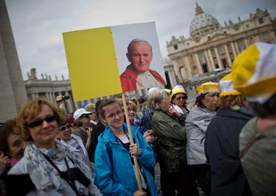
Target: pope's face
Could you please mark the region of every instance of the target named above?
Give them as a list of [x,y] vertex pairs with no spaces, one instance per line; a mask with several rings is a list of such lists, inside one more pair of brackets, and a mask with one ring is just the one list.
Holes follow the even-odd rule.
[[128,60],[138,73],[140,73],[144,72],[148,70],[151,62],[152,60],[152,52],[151,47],[147,42],[142,41],[138,42],[132,43],[131,52],[126,54],[128,59]]

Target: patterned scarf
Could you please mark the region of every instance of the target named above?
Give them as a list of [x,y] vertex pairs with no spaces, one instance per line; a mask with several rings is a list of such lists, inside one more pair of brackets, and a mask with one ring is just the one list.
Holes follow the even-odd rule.
[[[39,193],[39,195],[45,195],[45,191],[54,187],[57,191],[65,195],[75,195],[75,194],[69,186],[63,179],[62,181],[58,172],[44,157],[43,152],[47,156],[52,160],[61,161],[66,157],[70,158],[73,162],[75,166],[79,167],[84,174],[87,175],[91,174],[90,169],[80,160],[65,146],[59,141],[55,140],[56,149],[38,149],[31,141],[27,146],[25,150],[24,156],[26,157],[27,163],[27,170],[29,174],[31,179]],[[91,176],[87,176],[90,180],[91,180]]]

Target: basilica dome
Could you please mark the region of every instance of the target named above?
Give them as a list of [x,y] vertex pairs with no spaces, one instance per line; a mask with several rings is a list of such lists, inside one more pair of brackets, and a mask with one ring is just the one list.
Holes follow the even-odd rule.
[[196,10],[195,8],[196,14],[192,21],[190,25],[190,36],[201,35],[203,35],[205,31],[206,32],[209,32],[220,28],[220,25],[216,18],[209,14],[204,12],[200,6],[196,3]]

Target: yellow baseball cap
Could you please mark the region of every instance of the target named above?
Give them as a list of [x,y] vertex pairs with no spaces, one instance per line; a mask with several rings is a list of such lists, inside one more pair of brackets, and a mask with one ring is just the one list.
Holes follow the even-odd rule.
[[232,78],[232,73],[230,73],[225,76],[219,81],[219,85],[221,90],[220,97],[224,96],[235,95],[240,95],[241,93],[239,91],[235,90],[233,85]]
[[232,70],[232,74],[233,84],[235,88],[247,97],[249,101],[258,102],[262,104],[272,96],[276,91],[276,44],[258,42],[251,45],[244,51],[237,56],[233,63]]
[[213,82],[206,82],[202,84],[196,88],[196,90],[199,95],[202,94],[208,93],[211,92],[216,92],[220,93],[220,88],[218,84]]

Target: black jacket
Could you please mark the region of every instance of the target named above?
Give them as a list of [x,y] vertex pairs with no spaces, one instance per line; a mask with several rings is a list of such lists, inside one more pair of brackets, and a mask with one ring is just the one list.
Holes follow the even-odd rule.
[[205,147],[206,155],[211,167],[211,195],[238,196],[239,195],[251,195],[250,189],[246,178],[243,171],[239,156],[239,136],[241,131],[243,127],[253,116],[249,111],[244,108],[238,110],[226,109],[219,109],[209,125],[206,132],[206,143]]

